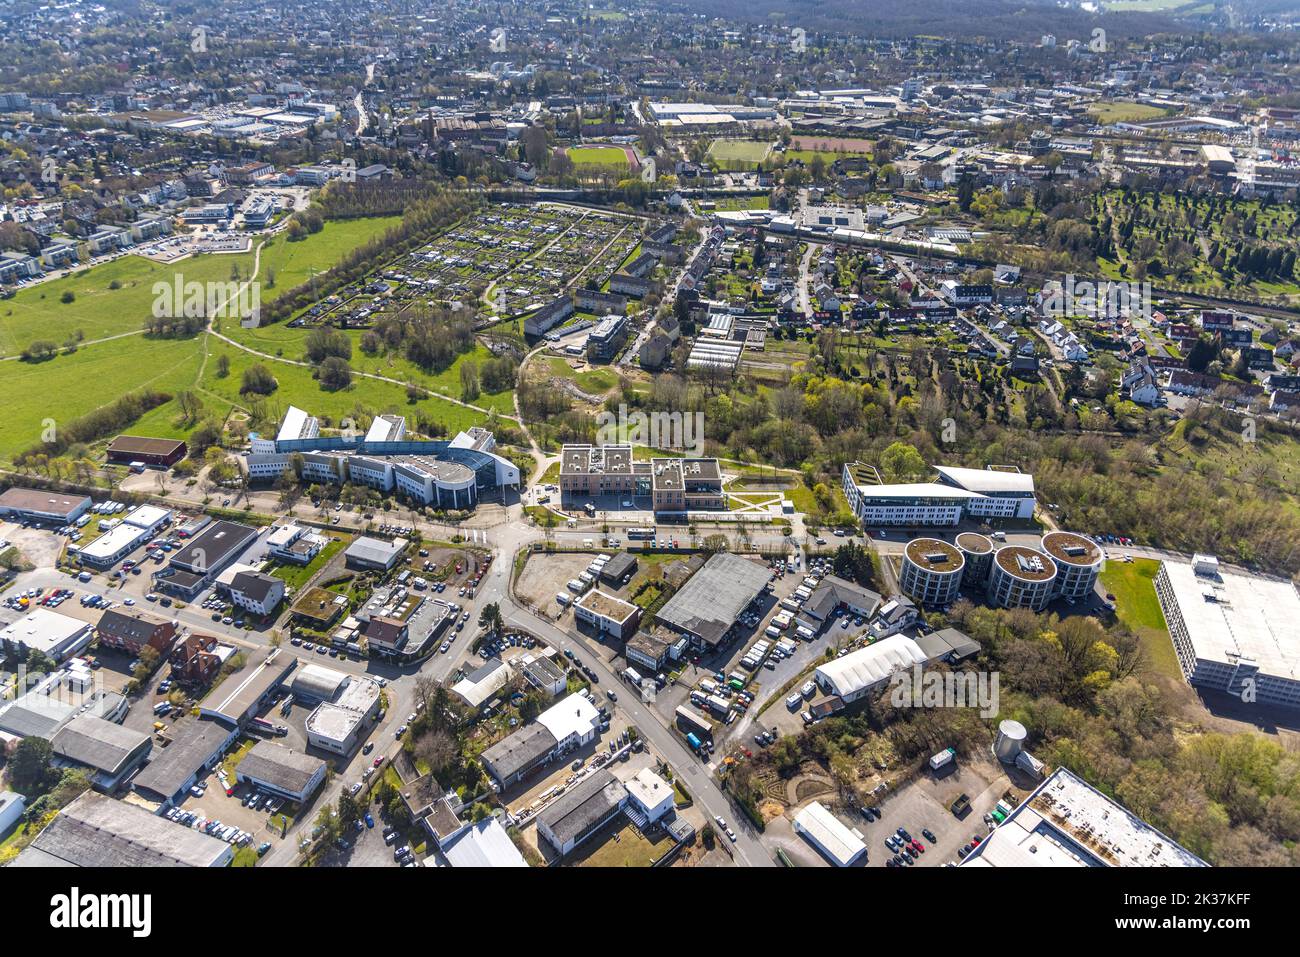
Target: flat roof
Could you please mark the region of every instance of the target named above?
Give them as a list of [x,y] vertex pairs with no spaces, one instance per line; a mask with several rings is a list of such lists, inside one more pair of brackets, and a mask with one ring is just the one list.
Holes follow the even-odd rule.
[[408,540],[400,537],[390,541],[367,536],[361,536],[354,540],[345,551],[345,557],[354,558],[374,563],[387,564],[397,555],[404,551],[408,544]]
[[0,630],[0,640],[20,644],[48,655],[91,628],[89,623],[43,607],[36,607],[24,617]]
[[858,484],[858,491],[866,499],[888,498],[892,499],[921,498],[942,498],[960,501],[981,497],[979,493],[965,489],[951,486],[936,482],[930,483],[908,483],[873,485]]
[[611,580],[620,579],[628,573],[634,570],[638,564],[637,558],[632,554],[625,552],[619,552],[611,557],[601,570],[599,577]]
[[620,623],[625,622],[639,610],[637,606],[597,589],[592,589],[580,597],[576,604],[596,614]]
[[1057,569],[1053,559],[1036,549],[1026,546],[1008,545],[999,548],[995,554],[995,560],[1002,569],[1014,577],[1023,581],[1036,582],[1049,580],[1056,575]]
[[258,533],[257,529],[236,522],[217,520],[207,526],[200,534],[186,542],[182,548],[173,555],[170,565],[203,574],[209,570],[223,565],[235,553],[245,548]]
[[184,827],[142,808],[88,790],[62,810],[31,844],[36,853],[24,860],[28,852],[24,851],[15,862],[20,866],[131,867],[159,867],[180,866],[211,867],[224,865],[232,855],[232,845],[194,829]]
[[937,538],[917,538],[908,542],[905,549],[907,558],[920,568],[935,572],[951,572],[960,569],[964,563],[964,558],[960,550],[953,545]]
[[181,440],[125,435],[119,435],[107,447],[107,452],[129,454],[160,455],[168,455],[173,454],[186,446],[185,442]]
[[181,725],[172,743],[166,748],[156,752],[148,764],[134,779],[133,788],[138,791],[147,790],[166,800],[172,798],[199,770],[206,762],[217,754],[235,735],[234,731],[213,721],[202,720]]
[[133,548],[147,537],[147,530],[137,525],[124,523],[116,526],[78,550],[78,555],[97,560],[105,560],[119,553],[122,549]]
[[743,557],[723,552],[712,556],[660,610],[656,616],[658,620],[679,630],[691,633],[712,644],[716,644],[753,599],[762,593],[771,578],[766,567]]
[[601,446],[579,445],[565,445],[561,453],[561,474],[631,474],[633,470],[633,454],[631,445],[609,445]]
[[962,532],[956,536],[955,543],[963,551],[973,554],[985,554],[993,551],[993,544],[991,539],[981,534],[972,532]]
[[665,801],[673,799],[673,788],[669,783],[649,768],[642,768],[631,778],[624,782],[629,794],[635,798],[643,807],[653,809]]
[[1075,533],[1063,531],[1052,531],[1042,537],[1042,549],[1060,563],[1075,566],[1089,566],[1100,563],[1103,557],[1102,549],[1090,539]]
[[144,504],[136,507],[125,514],[122,519],[123,524],[147,528],[159,524],[173,515],[173,510],[157,506]]
[[960,865],[971,867],[1054,867],[1205,867],[1207,863],[1063,767],[1050,774]]
[[290,654],[278,653],[276,649],[255,664],[231,676],[217,688],[215,693],[201,703],[201,713],[238,724],[265,694],[282,682],[287,675],[297,664],[297,658]]
[[1197,574],[1189,563],[1165,561],[1162,565],[1176,601],[1189,639],[1197,658],[1235,665],[1241,657],[1253,660],[1262,673],[1300,681],[1300,599],[1292,583],[1239,572],[1219,570],[1217,574]]
[[17,487],[12,487],[0,494],[0,510],[9,509],[32,513],[55,515],[66,515],[83,506],[89,506],[91,499],[87,496],[66,495],[51,491]]

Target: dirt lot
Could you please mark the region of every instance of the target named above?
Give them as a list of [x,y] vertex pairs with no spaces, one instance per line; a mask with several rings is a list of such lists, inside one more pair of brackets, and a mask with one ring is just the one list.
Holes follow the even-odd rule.
[[547,553],[531,553],[518,580],[516,591],[525,600],[544,610],[553,611],[558,608],[555,598],[557,593],[571,594],[566,587],[566,583],[585,571],[596,556],[595,552],[572,553],[567,552]]
[[24,560],[39,568],[51,568],[55,566],[64,539],[48,529],[34,527],[25,529],[18,523],[0,520],[0,539],[9,541],[11,545],[17,547]]

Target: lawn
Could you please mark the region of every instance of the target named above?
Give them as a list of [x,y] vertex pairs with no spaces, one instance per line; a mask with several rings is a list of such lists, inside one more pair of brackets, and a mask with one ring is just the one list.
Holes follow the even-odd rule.
[[1102,124],[1121,122],[1138,122],[1162,118],[1170,115],[1170,111],[1162,108],[1129,101],[1116,101],[1109,103],[1100,103],[1091,105],[1088,110]]
[[[0,353],[15,356],[34,340],[50,340],[60,345],[79,332],[86,341],[141,330],[145,319],[152,314],[155,282],[173,284],[178,273],[185,282],[230,282],[234,265],[245,278],[251,269],[252,254],[208,255],[194,257],[166,265],[137,256],[128,256],[65,276],[19,290],[12,299],[0,303]],[[65,292],[71,292],[75,298],[71,303],[60,302]],[[115,282],[119,288],[109,288]]]
[[343,259],[352,250],[367,243],[399,225],[402,217],[391,216],[332,221],[326,223],[320,231],[296,242],[289,241],[287,232],[279,234],[262,249],[259,278],[265,283],[273,272],[275,276],[275,289],[269,292],[264,284],[262,295],[267,300],[274,298],[275,293],[286,291],[309,281],[313,269],[318,276]]
[[547,363],[547,373],[552,376],[573,380],[582,391],[593,395],[606,393],[618,384],[618,376],[613,370],[604,367],[590,368],[581,372],[575,371],[564,358],[552,357]]
[[1153,580],[1159,570],[1160,563],[1152,559],[1135,559],[1130,563],[1109,559],[1100,579],[1107,592],[1115,595],[1116,614],[1121,622],[1141,639],[1151,666],[1162,674],[1181,680],[1182,675],[1155,590]]
[[[361,331],[349,330],[344,333],[353,341],[353,352],[349,363],[355,371],[379,375],[405,382],[411,381],[431,391],[453,398],[461,398],[461,366],[468,361],[480,367],[493,356],[487,348],[480,344],[460,356],[442,372],[429,374],[399,354],[380,354],[370,356],[360,350]],[[302,361],[305,356],[305,340],[311,330],[302,327],[292,328],[284,323],[248,328],[232,323],[224,323],[221,332],[250,349],[283,359]],[[507,390],[499,393],[481,393],[473,404],[513,416],[513,391]],[[233,360],[236,349],[214,342],[214,352],[227,351]]]
[[[270,365],[282,385],[271,401],[297,403],[325,415],[350,415],[359,401],[371,412],[410,410],[403,386],[357,378],[350,390],[324,394],[307,369],[260,359],[213,339],[154,340],[136,334],[153,308],[153,283],[183,280],[230,282],[233,266],[245,277],[251,272],[252,254],[214,255],[198,256],[165,265],[132,255],[20,291],[13,299],[0,303],[0,351],[13,356],[35,339],[49,339],[59,344],[78,333],[87,340],[122,335],[37,364],[8,359],[0,363],[0,398],[7,412],[0,423],[0,461],[36,444],[46,427],[68,422],[131,392],[148,387],[172,393],[197,388],[208,412],[223,418],[232,405],[246,405],[238,391],[242,370],[257,360]],[[329,223],[319,232],[295,244],[280,235],[263,251],[261,279],[276,270],[276,290],[263,291],[264,302],[306,279],[309,269],[326,270],[352,249],[383,233],[398,222],[397,216]],[[305,331],[276,326],[251,331],[226,322],[224,332],[260,351],[299,359]],[[139,433],[166,438],[183,438],[195,424],[181,421],[175,403],[168,403],[144,415],[132,428]],[[382,369],[380,359],[369,360],[356,349],[354,367],[401,379],[412,378],[453,395],[459,394],[459,368],[455,365],[439,377],[425,377],[406,368]],[[482,422],[481,414],[432,397],[418,404],[454,431]],[[512,408],[509,392],[481,398],[483,406],[508,411]],[[225,351],[231,359],[231,376],[218,380],[214,356]],[[482,362],[489,354],[481,348],[469,356]],[[59,302],[64,290],[76,296],[72,303]]]
[[656,859],[662,856],[671,846],[671,839],[664,836],[657,845],[651,843],[620,817],[614,824],[608,826],[585,845],[595,849],[585,854],[579,849],[569,861],[573,866],[598,867],[648,867]]
[[209,361],[201,384],[205,392],[204,398],[241,406],[246,404],[239,392],[243,371],[256,362],[265,365],[277,379],[278,387],[269,400],[282,406],[293,404],[336,422],[353,415],[358,407],[371,414],[391,413],[407,415],[411,420],[420,410],[446,426],[451,434],[482,422],[483,414],[435,397],[422,399],[415,403],[408,402],[405,388],[397,384],[354,376],[350,387],[336,392],[323,391],[309,368],[255,357],[245,352],[213,343],[213,351],[227,347],[230,360],[229,376],[219,379],[215,362]]
[[588,146],[586,147],[572,147],[567,150],[568,158],[577,166],[592,166],[628,168],[630,164],[625,151],[622,147],[607,146]]
[[758,164],[767,159],[774,145],[768,141],[762,141],[727,139],[715,139],[710,145],[707,158],[719,163],[733,163]]
[[766,195],[755,195],[757,196],[721,197],[715,199],[715,210],[720,211],[757,210],[770,208],[770,197]]
[[[201,362],[201,343],[197,340],[150,340],[134,336],[92,346],[43,362],[6,361],[0,364],[4,413],[0,418],[0,459],[11,459],[15,454],[39,443],[47,425],[56,428],[109,403],[128,393],[149,387],[174,394],[193,385]],[[170,421],[178,416],[171,402],[150,414],[151,435],[176,438],[179,430]]]
[[351,536],[339,534],[338,541],[331,539],[314,559],[306,565],[280,564],[273,568],[269,573],[285,582],[286,586],[296,592],[309,581],[341,550],[347,545]]

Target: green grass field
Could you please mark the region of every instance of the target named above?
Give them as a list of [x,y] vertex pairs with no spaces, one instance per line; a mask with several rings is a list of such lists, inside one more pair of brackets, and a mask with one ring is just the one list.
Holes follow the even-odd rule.
[[1170,115],[1170,111],[1159,107],[1125,101],[1095,104],[1089,107],[1089,113],[1102,123],[1129,122],[1138,122],[1162,118]]
[[765,141],[722,139],[715,139],[710,145],[707,158],[719,163],[737,163],[758,164],[768,158],[772,148],[772,143]]
[[260,278],[266,283],[272,270],[275,275],[275,290],[268,290],[263,286],[263,298],[269,300],[278,292],[286,291],[310,280],[312,269],[319,275],[341,260],[352,250],[367,243],[399,225],[402,217],[390,216],[326,222],[321,231],[296,242],[289,242],[286,232],[278,235],[262,249]]
[[1109,559],[1100,579],[1107,592],[1115,595],[1116,613],[1121,622],[1142,640],[1148,662],[1156,671],[1179,680],[1182,675],[1156,594],[1153,581],[1161,564],[1154,559],[1134,559],[1131,563]]
[[[79,331],[87,341],[141,330],[145,319],[151,315],[155,296],[153,285],[158,282],[173,283],[178,272],[185,282],[229,282],[234,265],[246,279],[252,267],[252,254],[212,255],[197,256],[167,266],[138,256],[128,256],[54,280],[19,290],[14,298],[0,303],[0,353],[14,356],[35,340],[49,340],[60,344]],[[74,302],[62,303],[60,298],[69,290],[76,296]],[[116,281],[120,288],[109,288]]]
[[[413,416],[422,411],[454,432],[482,422],[483,414],[434,396],[410,404],[403,385],[356,377],[348,390],[324,393],[308,369],[275,359],[301,360],[306,331],[281,324],[248,330],[231,321],[220,325],[226,336],[274,358],[262,359],[211,336],[174,340],[148,339],[138,334],[153,302],[152,283],[172,280],[177,271],[187,280],[228,282],[233,262],[246,278],[251,269],[252,255],[202,256],[163,266],[139,257],[127,257],[57,281],[22,290],[14,299],[0,303],[0,344],[12,355],[38,337],[60,342],[79,329],[87,340],[122,334],[121,338],[87,345],[42,363],[0,360],[0,398],[7,413],[0,418],[0,461],[38,444],[47,424],[67,423],[138,389],[153,388],[174,394],[195,389],[208,413],[223,419],[232,407],[248,408],[239,390],[243,370],[257,361],[269,366],[280,386],[270,399],[274,407],[295,404],[336,419],[352,414],[358,405],[371,413],[391,411]],[[262,291],[264,303],[306,279],[309,266],[323,271],[353,248],[383,233],[398,221],[394,216],[333,223],[297,244],[277,236],[263,252],[261,279],[270,267],[277,271],[276,288]],[[427,376],[402,359],[370,358],[354,346],[353,369],[405,381],[409,379],[450,396],[460,397],[460,363],[491,358],[481,345],[436,376]],[[195,425],[182,419],[174,401],[147,413],[131,427],[134,432],[166,438],[183,438]],[[509,413],[513,408],[510,391],[480,397],[476,405]],[[218,378],[216,356],[224,353],[230,360],[230,375]],[[65,305],[58,300],[66,287],[74,290],[76,301]],[[107,288],[115,279],[121,288]]]
[[577,166],[594,166],[628,168],[629,164],[626,154],[621,147],[605,146],[589,146],[587,147],[572,147],[567,150],[568,158]]
[[[6,459],[39,443],[48,418],[56,427],[111,403],[127,393],[149,387],[173,393],[192,386],[199,369],[201,356],[199,340],[147,340],[137,335],[79,349],[76,353],[36,364],[10,360],[0,364],[0,395],[4,399],[5,414],[0,417],[0,458]],[[170,402],[147,416],[158,437],[179,437],[165,410],[171,407],[170,418],[177,415]]]

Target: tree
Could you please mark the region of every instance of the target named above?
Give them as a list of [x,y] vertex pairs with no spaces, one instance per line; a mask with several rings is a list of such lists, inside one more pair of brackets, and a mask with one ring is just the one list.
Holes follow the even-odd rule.
[[330,356],[321,363],[319,369],[319,380],[323,389],[330,391],[337,391],[346,388],[351,385],[352,377],[352,371],[348,362],[337,356]]
[[230,369],[230,360],[227,354],[223,353],[218,357],[216,369],[218,378],[224,378],[228,377]]
[[839,546],[832,558],[832,567],[837,576],[868,586],[874,582],[874,567],[869,550],[852,542]]
[[9,763],[9,776],[14,787],[28,797],[36,797],[48,790],[57,778],[57,773],[52,764],[52,746],[48,740],[34,736],[27,736],[19,743]]
[[458,743],[450,731],[444,728],[436,728],[419,736],[412,744],[412,757],[419,763],[428,767],[432,775],[436,778],[443,774],[457,759],[459,752]]
[[475,363],[467,359],[461,363],[459,374],[462,388],[462,401],[471,402],[479,397],[480,391],[478,368]]
[[308,360],[313,363],[321,363],[330,356],[348,360],[352,357],[352,347],[350,338],[342,331],[327,329],[314,329],[306,338],[305,347]]
[[[278,383],[273,374],[262,363],[256,363],[244,371],[241,381],[240,395],[254,394],[259,395],[271,395],[278,387]],[[226,358],[223,354],[222,359]]]
[[500,633],[505,626],[498,602],[493,602],[485,605],[480,614],[478,622],[480,626],[485,628],[494,633]]
[[883,451],[880,458],[881,468],[887,481],[898,482],[919,477],[925,474],[927,469],[924,459],[914,446],[900,442],[894,442]]

